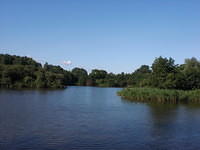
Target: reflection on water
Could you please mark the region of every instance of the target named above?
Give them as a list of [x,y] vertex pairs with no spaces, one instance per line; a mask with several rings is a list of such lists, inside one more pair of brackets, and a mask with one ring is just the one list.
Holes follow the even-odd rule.
[[122,99],[116,95],[118,88],[106,88],[84,87],[70,87],[64,90],[57,90],[53,91],[45,90],[40,91],[34,90],[15,91],[9,90],[4,90],[0,91],[0,150],[31,149],[37,149],[41,150],[46,149],[50,150],[65,149],[104,149],[108,150],[112,149],[116,150],[126,149],[175,149],[200,149],[199,140],[200,142],[200,116],[200,106],[196,105],[186,105],[152,104],[130,102]]

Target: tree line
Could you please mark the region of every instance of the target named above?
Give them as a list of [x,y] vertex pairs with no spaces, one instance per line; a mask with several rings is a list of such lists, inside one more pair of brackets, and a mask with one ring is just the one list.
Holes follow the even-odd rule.
[[53,65],[46,63],[42,65],[31,58],[27,57],[22,57],[14,55],[0,54],[0,87],[3,88],[62,88],[68,85],[90,86],[113,87],[150,87],[164,89],[178,89],[183,90],[200,89],[200,62],[196,58],[186,59],[184,64],[175,64],[175,60],[171,58],[159,57],[155,59],[151,66],[143,65],[133,72],[131,73],[123,73],[118,74],[110,73],[104,70],[94,69],[89,73],[83,68],[75,68],[70,71],[64,70],[62,67]]

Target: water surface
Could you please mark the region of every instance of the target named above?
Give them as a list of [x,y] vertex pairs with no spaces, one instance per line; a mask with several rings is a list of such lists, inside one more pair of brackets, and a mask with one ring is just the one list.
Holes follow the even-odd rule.
[[132,103],[121,99],[115,94],[120,88],[106,88],[84,87],[68,87],[67,89],[51,91],[45,90],[25,90],[21,91],[5,90],[0,90],[0,150],[19,150],[23,149],[34,150],[79,150],[134,150],[150,149],[163,150],[191,150],[200,149],[200,107],[188,105],[165,105],[138,103]]

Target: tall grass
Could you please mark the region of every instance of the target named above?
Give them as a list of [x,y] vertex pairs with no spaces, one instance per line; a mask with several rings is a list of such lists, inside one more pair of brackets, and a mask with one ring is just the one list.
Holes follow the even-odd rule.
[[138,101],[147,102],[152,102],[169,103],[189,103],[191,102],[200,103],[200,90],[193,90],[189,91],[177,90],[161,89],[151,88],[126,88],[118,92],[118,95],[125,99]]

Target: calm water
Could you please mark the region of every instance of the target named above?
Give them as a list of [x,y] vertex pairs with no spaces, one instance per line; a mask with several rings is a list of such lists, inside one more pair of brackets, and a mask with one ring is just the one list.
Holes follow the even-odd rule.
[[70,87],[64,90],[50,91],[0,91],[0,150],[24,150],[28,149],[37,150],[90,150],[140,150],[144,149],[169,150],[200,149],[200,107],[196,106],[172,105],[157,105],[138,103],[131,103],[121,99],[115,93],[121,89],[113,88],[76,87]]

